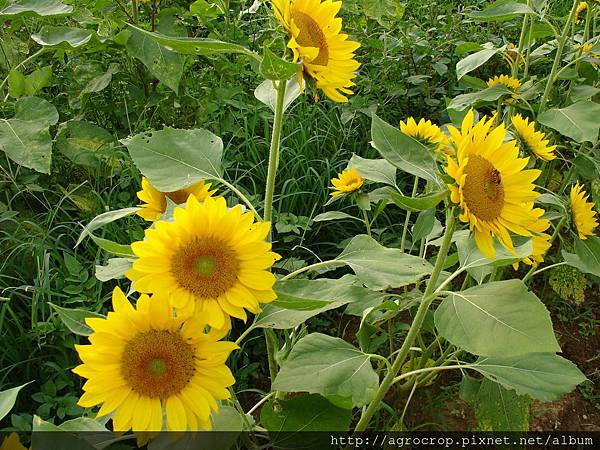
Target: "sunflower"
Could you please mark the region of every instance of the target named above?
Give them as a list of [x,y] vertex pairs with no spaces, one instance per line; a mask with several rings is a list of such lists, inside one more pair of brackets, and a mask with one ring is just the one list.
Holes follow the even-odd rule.
[[588,8],[589,7],[587,2],[583,1],[577,5],[575,16],[575,20],[574,18],[576,24],[582,24],[585,20],[582,16],[584,12],[587,12]]
[[437,153],[442,150],[447,151],[448,149],[447,144],[448,140],[437,125],[433,124],[430,120],[426,120],[423,118],[417,123],[413,117],[409,117],[406,122],[402,121],[400,123],[400,128],[401,132],[416,139],[417,140],[427,145],[435,145],[434,149]]
[[154,221],[160,218],[165,212],[167,208],[167,198],[177,204],[181,204],[185,202],[190,195],[194,195],[198,200],[203,201],[217,191],[215,190],[210,191],[211,183],[206,183],[202,181],[180,190],[169,192],[164,192],[158,191],[144,176],[142,179],[142,190],[137,193],[138,198],[146,203],[139,205],[142,209],[136,213],[147,221]]
[[329,187],[335,191],[330,194],[333,196],[337,196],[355,191],[361,188],[364,183],[365,179],[361,177],[355,167],[350,167],[338,174],[338,178],[332,178],[331,181],[332,186]]
[[76,349],[83,363],[72,370],[87,380],[83,387],[84,392],[78,403],[81,407],[92,407],[102,405],[96,416],[101,417],[113,412],[113,431],[153,432],[163,430],[163,410],[166,410],[166,430],[173,431],[211,429],[210,413],[219,409],[216,402],[230,397],[227,387],[234,384],[235,380],[225,363],[231,351],[239,347],[231,342],[219,341],[227,330],[214,330],[205,333],[205,324],[194,319],[183,319],[174,316],[166,297],[141,295],[135,309],[117,286],[113,292],[112,301],[113,311],[105,318],[87,318],[86,323],[93,331],[89,338],[91,345],[75,345]]
[[331,99],[337,102],[347,102],[348,98],[344,95],[354,93],[349,88],[356,84],[352,81],[356,76],[355,72],[360,65],[354,58],[354,52],[361,44],[348,39],[348,35],[341,33],[342,18],[335,18],[342,5],[342,1],[320,0],[271,0],[274,12],[276,16],[290,34],[288,46],[293,52],[295,61],[302,61],[302,71],[315,81],[316,87],[321,90]]
[[[533,232],[532,241],[532,253],[521,261],[528,265],[535,266],[544,261],[544,257],[546,253],[551,246],[550,240],[551,236],[545,232],[547,231],[551,224],[549,220],[542,217],[545,212],[542,208],[535,208],[532,213],[539,218],[528,228]],[[519,267],[517,262],[513,266],[515,270]]]
[[535,131],[535,122],[529,122],[527,118],[523,118],[520,114],[517,114],[510,119],[512,123],[521,143],[531,152],[536,156],[541,159],[548,161],[555,159],[556,157],[554,153],[556,145],[548,146],[549,141],[545,139],[545,134],[540,131]]
[[0,450],[27,450],[26,447],[21,444],[19,437],[17,433],[14,432],[9,435],[5,437],[0,446]]
[[154,229],[145,230],[145,241],[132,243],[132,249],[138,258],[126,275],[132,281],[135,289],[144,293],[164,293],[169,296],[172,306],[182,313],[196,313],[212,327],[220,328],[227,325],[231,316],[246,320],[244,308],[254,313],[260,312],[259,303],[267,303],[277,298],[272,288],[276,278],[268,270],[280,256],[270,251],[272,245],[265,241],[270,229],[270,222],[254,222],[253,213],[243,212],[240,205],[229,210],[223,197],[207,197],[204,203],[200,203],[194,196],[190,196],[184,208],[174,208],[174,222],[157,221]]
[[588,202],[589,195],[583,190],[583,186],[576,182],[576,185],[571,188],[570,196],[570,200],[574,223],[575,223],[580,239],[585,240],[589,236],[593,235],[593,230],[598,226],[598,222],[595,217],[596,213],[593,208],[596,205],[592,202]]
[[465,117],[459,130],[454,127],[449,127],[452,143],[456,150],[456,157],[448,156],[447,173],[455,180],[455,184],[449,185],[452,201],[460,205],[461,211],[460,220],[469,224],[477,244],[482,253],[490,259],[495,257],[493,238],[496,237],[505,248],[516,255],[510,232],[525,236],[533,236],[529,226],[538,219],[533,208],[533,202],[539,195],[534,189],[533,181],[542,173],[538,170],[524,170],[529,158],[519,158],[519,151],[514,141],[503,142],[506,135],[503,123],[492,129],[494,119],[483,119],[473,126],[474,116],[472,109]]

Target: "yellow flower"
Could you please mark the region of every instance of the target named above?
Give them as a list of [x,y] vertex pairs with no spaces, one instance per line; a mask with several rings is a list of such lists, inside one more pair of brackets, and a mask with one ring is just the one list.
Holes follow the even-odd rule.
[[545,134],[540,131],[535,131],[535,124],[532,120],[531,124],[527,118],[523,118],[520,114],[517,114],[511,118],[514,129],[523,145],[538,158],[548,161],[555,159],[556,157],[554,153],[556,145],[548,146],[549,141],[545,139]]
[[497,75],[487,81],[487,86],[490,87],[497,84],[502,84],[506,86],[510,89],[516,92],[521,87],[521,83],[518,79],[511,76],[505,75],[501,75],[499,76]]
[[575,16],[575,23],[580,24],[584,22],[585,18],[582,17],[583,13],[587,11],[588,7],[588,6],[587,2],[583,1],[577,5]]
[[332,186],[329,188],[335,190],[331,194],[332,196],[336,196],[355,191],[361,188],[365,181],[354,167],[351,167],[338,174],[338,178],[332,178],[331,180]]
[[229,398],[227,387],[234,384],[235,380],[225,363],[231,351],[239,347],[231,342],[219,341],[225,334],[226,330],[205,331],[206,324],[194,318],[185,320],[174,316],[166,297],[141,295],[134,309],[119,288],[115,288],[112,299],[113,311],[105,318],[87,318],[86,323],[93,331],[89,338],[91,345],[75,345],[76,349],[83,363],[72,370],[87,380],[83,387],[84,392],[78,403],[81,407],[92,407],[102,405],[97,415],[101,417],[114,412],[113,421],[114,431],[154,432],[163,430],[163,410],[166,410],[166,430],[173,431],[211,429],[210,413],[219,409],[216,401]]
[[589,236],[593,235],[593,230],[598,226],[598,222],[595,217],[594,204],[593,202],[588,202],[589,195],[583,190],[583,186],[578,183],[572,187],[570,194],[570,200],[573,218],[580,239],[585,240]]
[[590,51],[593,47],[594,46],[593,43],[589,43],[583,44],[584,45],[578,43],[578,44],[574,45],[576,50],[580,50],[584,53],[586,53]]
[[271,244],[265,241],[270,229],[270,222],[255,222],[252,212],[244,213],[240,205],[228,210],[224,197],[208,198],[201,204],[194,196],[190,196],[184,208],[174,208],[174,222],[156,221],[154,229],[145,230],[145,241],[132,243],[132,249],[138,258],[126,275],[134,282],[133,286],[138,292],[166,294],[170,299],[171,305],[183,314],[195,313],[213,327],[220,328],[229,325],[229,315],[246,320],[244,308],[254,313],[260,312],[259,303],[267,303],[277,298],[272,288],[276,277],[268,271],[279,256],[271,251]]
[[525,236],[532,236],[529,226],[537,220],[533,207],[533,202],[539,195],[534,189],[534,181],[542,173],[538,170],[524,170],[529,158],[519,158],[519,151],[514,141],[503,142],[506,135],[503,123],[493,129],[494,119],[483,119],[473,126],[474,116],[472,109],[465,117],[459,130],[454,127],[449,127],[452,143],[456,150],[456,157],[448,156],[447,172],[456,182],[450,185],[452,202],[459,204],[461,209],[460,220],[469,224],[477,244],[482,253],[490,259],[495,257],[493,238],[496,237],[505,248],[516,255],[510,232]]
[[439,127],[430,121],[423,118],[417,123],[413,117],[409,117],[406,122],[402,121],[400,123],[400,128],[401,132],[418,140],[427,145],[435,145],[434,149],[437,153],[442,150],[447,151],[451,150],[447,146],[448,141],[446,136],[442,132]]
[[290,34],[288,46],[293,52],[295,61],[302,61],[303,71],[315,81],[316,87],[320,89],[331,99],[337,102],[347,102],[348,98],[344,94],[350,95],[354,92],[350,88],[356,84],[352,80],[356,76],[355,72],[360,65],[354,58],[354,52],[361,44],[348,39],[348,35],[341,33],[342,18],[335,18],[342,5],[342,1],[320,0],[271,0],[274,12],[276,16]]
[[21,443],[19,437],[17,433],[13,432],[9,436],[5,437],[1,445],[0,446],[0,450],[28,450]]
[[211,183],[206,183],[202,181],[180,190],[169,192],[159,192],[144,176],[142,179],[142,190],[137,193],[138,198],[146,203],[139,205],[142,209],[136,213],[147,221],[154,221],[161,217],[165,212],[167,208],[167,197],[176,204],[180,204],[184,203],[190,195],[194,195],[198,200],[203,201],[217,191],[215,190],[210,191]]
[[[539,218],[528,228],[533,232],[532,243],[532,253],[521,261],[528,265],[535,266],[544,261],[544,257],[546,253],[551,246],[550,240],[551,236],[544,231],[547,231],[551,224],[549,220],[542,217],[545,212],[542,208],[537,208],[532,211]],[[517,270],[518,264],[517,263],[512,266]]]

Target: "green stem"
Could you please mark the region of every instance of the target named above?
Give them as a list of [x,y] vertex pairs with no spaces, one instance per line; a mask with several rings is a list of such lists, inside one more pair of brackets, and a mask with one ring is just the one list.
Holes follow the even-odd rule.
[[371,226],[369,218],[366,210],[361,209],[361,210],[363,214],[364,221],[366,228],[367,234],[370,238],[371,236]]
[[558,40],[558,45],[555,57],[551,71],[548,77],[547,82],[538,111],[538,117],[545,109],[547,100],[552,89],[561,60],[565,43],[573,21],[579,0],[575,0],[571,9],[569,17]]
[[[406,215],[401,241],[400,249],[403,253],[405,249],[405,243],[409,224],[411,216],[411,211],[407,211],[407,215]],[[415,197],[416,193],[417,193],[418,189],[419,178],[415,176],[412,193],[411,197]]]
[[[517,78],[518,72],[518,68],[520,64],[520,59],[523,51],[525,34],[527,30],[527,26],[530,19],[529,15],[525,14],[523,18],[522,26],[517,49],[517,54],[513,65],[512,66],[512,76]],[[530,4],[531,0],[527,0],[527,6],[531,6]]]
[[[274,192],[275,180],[279,162],[279,154],[281,139],[285,93],[287,82],[284,80],[277,83],[276,88],[277,96],[269,156],[269,161],[266,188],[263,220],[267,222],[272,222],[272,213]],[[265,328],[264,332],[268,357],[269,370],[271,385],[274,381],[278,371],[275,355],[277,351],[277,337],[274,330]]]
[[238,189],[232,184],[221,178],[219,182],[224,185],[229,189],[235,194],[236,194],[241,201],[253,212],[258,219],[262,218],[260,216],[248,198]]
[[335,260],[326,260],[303,267],[295,271],[288,274],[281,279],[281,281],[285,281],[289,279],[293,278],[298,275],[309,270],[335,263]]
[[412,324],[391,368],[383,379],[374,399],[363,413],[355,428],[356,432],[364,431],[367,427],[372,417],[379,408],[381,402],[393,383],[397,373],[402,366],[416,338],[420,331],[428,310],[431,304],[436,297],[434,293],[435,286],[441,272],[449,249],[452,241],[456,220],[454,212],[454,207],[447,213],[445,234],[436,261],[433,271]]
[[530,18],[529,22],[529,30],[528,37],[526,54],[524,60],[524,65],[523,78],[525,79],[528,77],[530,61],[531,47],[534,22],[533,18]]

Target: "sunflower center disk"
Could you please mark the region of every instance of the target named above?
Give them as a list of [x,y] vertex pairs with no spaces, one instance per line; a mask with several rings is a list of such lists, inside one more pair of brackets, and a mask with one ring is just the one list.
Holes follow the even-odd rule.
[[182,244],[180,248],[176,251],[171,260],[171,272],[180,286],[186,290],[201,298],[214,299],[220,296],[236,284],[239,271],[239,262],[234,251],[223,241],[206,238],[197,238],[193,240]]
[[194,352],[191,346],[177,334],[162,330],[140,333],[126,344],[121,361],[121,373],[133,391],[142,396],[165,399],[172,395],[179,393],[188,383],[194,374]]
[[480,219],[491,221],[500,217],[503,208],[505,195],[500,172],[487,160],[480,156],[471,156],[465,168],[466,179],[463,188],[463,193],[465,201],[470,210]]
[[309,15],[302,12],[296,11],[292,13],[292,19],[300,31],[295,41],[302,47],[312,47],[319,48],[319,52],[316,58],[311,61],[307,61],[311,64],[326,66],[329,61],[329,50],[326,37],[317,22],[311,17]]

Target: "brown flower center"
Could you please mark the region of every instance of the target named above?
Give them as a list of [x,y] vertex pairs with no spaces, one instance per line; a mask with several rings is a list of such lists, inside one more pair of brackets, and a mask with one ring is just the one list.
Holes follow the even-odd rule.
[[326,38],[323,32],[316,21],[311,17],[309,15],[302,12],[296,11],[292,13],[292,19],[300,31],[296,39],[296,42],[303,47],[314,47],[319,49],[318,56],[311,61],[307,61],[311,64],[326,66],[329,60],[329,50]]
[[473,212],[477,218],[490,221],[500,217],[504,204],[504,199],[505,195],[500,172],[487,160],[480,156],[470,156],[467,164],[465,168],[466,179],[463,188],[463,193],[465,201],[471,212]]
[[223,241],[206,238],[196,238],[181,245],[171,259],[171,272],[181,287],[201,298],[213,299],[218,297],[235,285],[239,271],[239,262],[234,251]]
[[126,344],[121,360],[121,373],[131,388],[140,395],[148,397],[165,399],[181,391],[189,382],[194,374],[194,352],[192,347],[178,334],[162,330],[139,333]]

